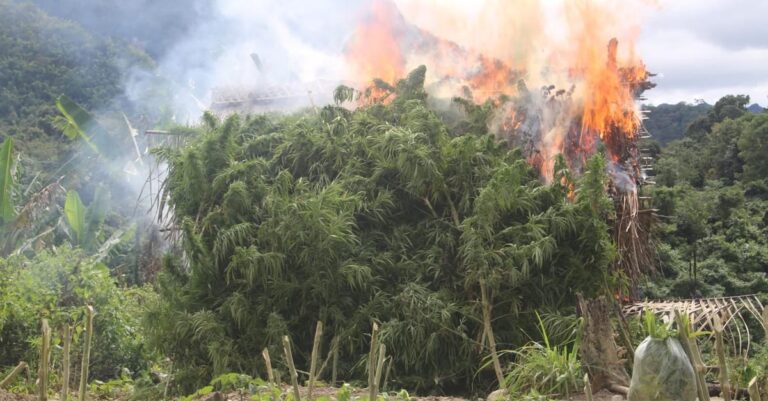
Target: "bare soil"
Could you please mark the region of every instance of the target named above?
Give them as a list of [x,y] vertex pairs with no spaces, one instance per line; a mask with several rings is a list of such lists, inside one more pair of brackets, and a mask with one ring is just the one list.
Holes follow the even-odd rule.
[[36,400],[36,397],[31,395],[27,395],[11,393],[4,390],[0,390],[0,401],[32,401]]

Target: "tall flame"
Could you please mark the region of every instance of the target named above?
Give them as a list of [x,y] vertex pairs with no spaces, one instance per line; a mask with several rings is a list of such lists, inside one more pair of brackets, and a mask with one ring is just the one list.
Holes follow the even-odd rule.
[[[611,159],[622,163],[627,156],[627,143],[633,140],[640,123],[635,98],[648,75],[642,62],[635,56],[634,41],[639,30],[636,18],[649,0],[630,0],[617,3],[604,0],[562,0],[559,4],[534,0],[522,0],[511,6],[507,0],[488,0],[476,2],[425,0],[394,0],[373,0],[368,16],[359,25],[346,50],[352,80],[364,83],[378,77],[392,84],[411,69],[422,63],[428,67],[427,83],[455,96],[466,96],[465,88],[470,88],[472,100],[480,102],[503,95],[515,96],[508,107],[500,108],[508,114],[499,116],[498,135],[512,135],[519,142],[530,142],[530,159],[539,169],[544,179],[551,180],[555,155],[564,154],[569,164],[577,169],[596,148],[597,143],[604,143]],[[519,93],[519,79],[526,81],[524,87],[543,89]]]

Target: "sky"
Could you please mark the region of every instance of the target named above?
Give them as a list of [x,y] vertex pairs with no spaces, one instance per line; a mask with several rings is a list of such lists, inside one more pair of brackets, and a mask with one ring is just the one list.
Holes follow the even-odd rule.
[[645,94],[649,103],[675,103],[681,101],[692,102],[700,98],[711,104],[725,94],[747,94],[752,101],[768,107],[768,4],[767,0],[661,0],[658,9],[648,14],[648,20],[643,24],[638,45],[639,51],[649,70],[658,74],[654,79],[658,86]]

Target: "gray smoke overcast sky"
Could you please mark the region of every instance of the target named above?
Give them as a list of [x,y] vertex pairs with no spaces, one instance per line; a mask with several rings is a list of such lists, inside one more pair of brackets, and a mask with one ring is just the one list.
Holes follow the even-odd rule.
[[658,86],[646,93],[649,103],[672,103],[702,99],[710,103],[727,94],[747,94],[752,101],[768,107],[768,0],[661,0],[659,9],[649,14],[649,18],[643,26],[639,44],[639,51],[649,70],[660,75],[654,79]]

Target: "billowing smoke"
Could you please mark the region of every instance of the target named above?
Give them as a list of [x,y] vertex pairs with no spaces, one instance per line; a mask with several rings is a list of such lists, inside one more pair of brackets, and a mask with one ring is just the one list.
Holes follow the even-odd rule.
[[232,89],[244,91],[275,85],[293,85],[323,80],[339,81],[344,75],[344,60],[342,53],[345,44],[364,10],[365,1],[325,0],[312,1],[288,0],[280,1],[211,0],[206,13],[190,28],[189,32],[159,57],[157,71],[150,74],[139,70],[131,74],[127,87],[128,94],[137,102],[154,101],[146,96],[158,78],[172,87],[172,107],[176,121],[181,123],[194,122],[211,103],[211,91],[216,88]]

